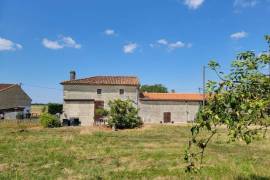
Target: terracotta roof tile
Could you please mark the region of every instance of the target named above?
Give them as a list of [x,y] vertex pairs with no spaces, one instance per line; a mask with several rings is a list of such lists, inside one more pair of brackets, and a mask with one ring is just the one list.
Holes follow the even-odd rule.
[[203,94],[189,94],[171,93],[142,93],[140,98],[142,99],[140,100],[145,100],[162,101],[203,101]]
[[61,82],[62,85],[66,85],[70,84],[75,85],[121,85],[134,86],[138,86],[139,84],[139,80],[137,77],[133,76],[96,76],[92,77],[81,79],[72,80]]
[[17,85],[15,84],[0,84],[0,91],[4,90],[12,86]]

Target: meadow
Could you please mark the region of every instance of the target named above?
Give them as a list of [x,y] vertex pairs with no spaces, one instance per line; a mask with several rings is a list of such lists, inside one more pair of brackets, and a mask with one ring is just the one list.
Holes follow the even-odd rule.
[[48,105],[44,104],[32,104],[31,107],[31,113],[38,116],[41,114],[42,114],[43,111],[46,112],[48,111]]
[[225,134],[225,130],[220,130],[224,132],[213,139],[206,151],[206,156],[204,166],[197,174],[190,174],[185,172],[185,163],[183,156],[190,134],[189,126],[153,125],[147,125],[140,129],[115,131],[114,132],[109,129],[100,127],[78,127],[47,129],[40,128],[37,123],[29,124],[7,123],[0,123],[0,179],[270,179],[270,139],[258,139],[248,146],[243,142],[238,142],[228,143]]

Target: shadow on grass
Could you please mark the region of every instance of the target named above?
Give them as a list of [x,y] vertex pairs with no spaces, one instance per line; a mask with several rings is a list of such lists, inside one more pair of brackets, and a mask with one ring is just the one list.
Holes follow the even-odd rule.
[[248,176],[241,176],[241,175],[235,178],[235,180],[270,180],[270,176],[261,176],[252,174]]

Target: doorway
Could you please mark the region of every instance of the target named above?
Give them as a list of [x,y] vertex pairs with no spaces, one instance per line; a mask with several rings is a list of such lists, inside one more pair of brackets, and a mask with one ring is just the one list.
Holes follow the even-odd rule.
[[171,121],[171,112],[164,112],[163,119],[164,123],[170,123]]

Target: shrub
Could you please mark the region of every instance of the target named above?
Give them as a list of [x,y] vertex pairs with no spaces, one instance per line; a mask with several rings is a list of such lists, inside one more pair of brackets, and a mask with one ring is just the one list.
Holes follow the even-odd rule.
[[50,128],[59,127],[61,126],[61,122],[60,122],[59,118],[54,115],[52,115],[48,113],[44,113],[40,116],[39,120],[41,125],[45,128]]
[[55,115],[55,114],[60,113],[61,114],[63,109],[63,105],[61,104],[53,103],[49,103],[48,106],[48,113]]
[[133,102],[129,100],[124,100],[116,99],[118,100],[110,101],[109,104],[110,109],[108,112],[108,122],[109,126],[113,127],[113,126],[118,129],[127,129],[139,127],[143,124],[140,117],[138,115],[138,110],[137,108],[133,106]]
[[108,116],[109,115],[109,111],[104,109],[96,109],[95,111],[95,115],[100,116]]

